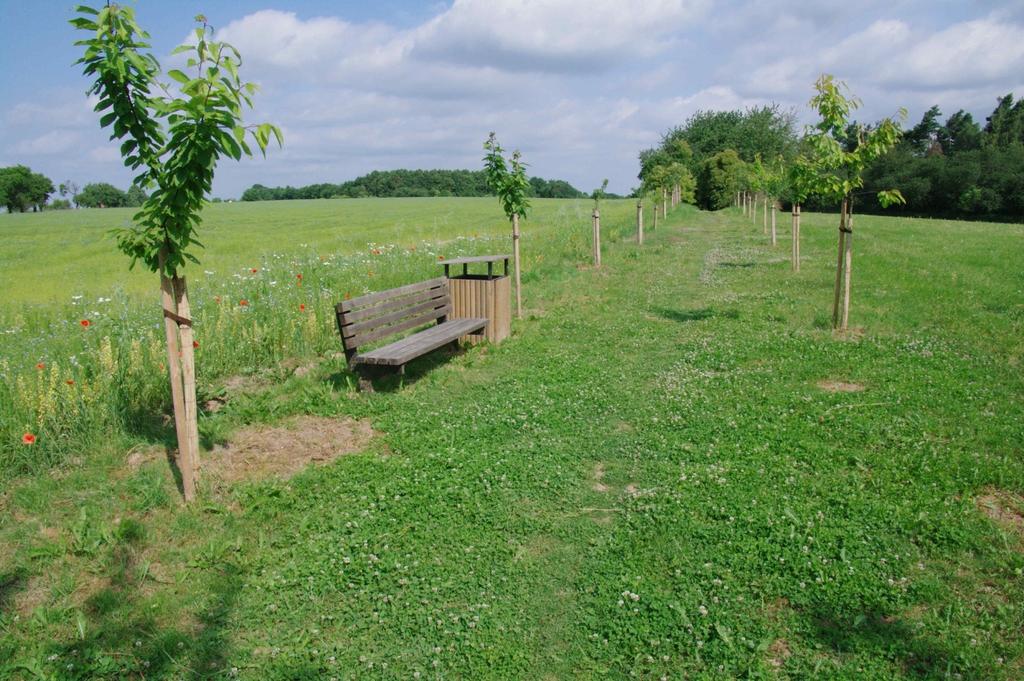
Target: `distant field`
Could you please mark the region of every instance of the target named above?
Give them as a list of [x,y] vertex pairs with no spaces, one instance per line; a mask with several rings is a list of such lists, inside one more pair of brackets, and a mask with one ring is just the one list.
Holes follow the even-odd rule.
[[[200,255],[201,265],[188,274],[199,281],[209,276],[222,278],[257,265],[266,255],[288,253],[348,254],[369,251],[368,244],[410,247],[426,242],[442,243],[461,237],[505,237],[511,232],[495,198],[411,198],[407,199],[366,199],[225,203],[208,205],[199,235],[206,248]],[[156,280],[145,270],[128,272],[128,259],[117,251],[108,230],[128,225],[136,209],[84,209],[0,216],[0,290],[4,291],[2,306],[21,303],[68,302],[74,294],[92,299],[121,290],[131,294],[155,291]],[[523,249],[529,249],[537,237],[554,230],[589,230],[590,200],[539,200],[523,225]],[[602,202],[604,217],[607,224],[632,219],[635,201],[629,200]]]

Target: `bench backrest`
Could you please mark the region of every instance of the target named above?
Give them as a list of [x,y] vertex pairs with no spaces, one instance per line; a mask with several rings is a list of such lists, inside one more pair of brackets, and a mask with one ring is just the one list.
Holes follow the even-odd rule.
[[451,311],[451,302],[447,278],[440,277],[430,280],[369,294],[341,302],[336,305],[337,324],[341,335],[346,355],[350,360],[359,347],[397,333],[437,320],[444,322]]

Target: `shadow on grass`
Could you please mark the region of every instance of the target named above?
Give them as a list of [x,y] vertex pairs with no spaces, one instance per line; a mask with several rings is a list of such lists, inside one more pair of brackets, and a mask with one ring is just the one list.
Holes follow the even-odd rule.
[[682,323],[700,321],[713,318],[734,319],[738,319],[740,315],[738,311],[733,309],[722,310],[718,310],[712,307],[688,310],[676,310],[665,308],[657,307],[652,309],[653,312],[666,319]]
[[887,615],[878,610],[868,609],[854,617],[835,615],[823,607],[808,613],[812,623],[812,635],[824,646],[838,654],[861,653],[877,659],[882,658],[893,660],[908,676],[916,678],[946,678],[946,674],[957,668],[958,652],[923,637],[921,631],[910,627],[905,620]]
[[[460,347],[457,351],[449,346],[444,346],[412,361],[405,365],[405,373],[401,375],[396,373],[373,378],[373,385],[376,392],[392,393],[400,391],[404,386],[414,384],[434,370],[449,362],[452,358],[464,354],[466,350]],[[347,389],[358,385],[359,376],[353,371],[348,369],[343,369],[329,375],[326,380],[336,389],[341,390]]]
[[7,613],[13,606],[15,596],[27,587],[28,573],[24,568],[19,567],[0,574],[0,614]]
[[138,565],[137,537],[122,537],[110,549],[101,585],[86,601],[78,622],[75,640],[56,645],[45,651],[63,671],[70,663],[80,678],[106,677],[160,679],[201,679],[227,677],[227,667],[232,650],[226,631],[229,615],[237,600],[242,580],[239,569],[229,562],[209,568],[216,571],[213,577],[205,582],[193,581],[193,585],[203,583],[205,606],[186,621],[162,621],[152,614],[145,589],[146,571]]

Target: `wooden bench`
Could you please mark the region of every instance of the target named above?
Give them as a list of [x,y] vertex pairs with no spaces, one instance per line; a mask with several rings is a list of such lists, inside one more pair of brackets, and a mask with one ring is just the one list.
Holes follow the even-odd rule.
[[[404,374],[405,363],[445,345],[452,344],[457,347],[459,338],[468,334],[481,332],[488,323],[487,318],[473,318],[447,319],[452,311],[448,280],[443,277],[373,293],[336,304],[337,323],[349,367],[359,375],[359,389],[373,392],[372,379],[390,373]],[[359,348],[388,337],[436,321],[435,325],[368,352],[359,352]]]

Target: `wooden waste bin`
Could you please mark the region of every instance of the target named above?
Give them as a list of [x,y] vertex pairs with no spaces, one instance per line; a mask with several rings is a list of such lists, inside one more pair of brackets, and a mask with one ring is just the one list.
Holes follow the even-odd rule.
[[[510,255],[492,255],[455,258],[438,262],[444,266],[445,277],[449,280],[449,289],[452,302],[452,318],[486,318],[489,322],[481,333],[464,336],[460,340],[476,343],[486,340],[496,344],[510,335],[511,305],[509,267]],[[471,274],[468,267],[472,264],[486,264],[487,274]],[[503,274],[494,274],[494,264],[500,261],[504,263]],[[461,273],[452,274],[451,267],[462,265]]]

